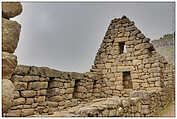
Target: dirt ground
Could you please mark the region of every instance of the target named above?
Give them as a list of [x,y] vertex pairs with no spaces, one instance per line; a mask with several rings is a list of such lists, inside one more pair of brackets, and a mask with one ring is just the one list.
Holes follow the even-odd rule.
[[163,117],[175,117],[175,102],[172,102],[161,112],[160,113],[158,116]]

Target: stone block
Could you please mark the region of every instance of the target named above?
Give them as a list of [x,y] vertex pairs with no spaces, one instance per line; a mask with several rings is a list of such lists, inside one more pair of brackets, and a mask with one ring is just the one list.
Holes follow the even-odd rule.
[[106,63],[105,66],[107,68],[111,68],[112,63],[111,65],[111,63]]
[[12,110],[23,109],[23,105],[19,105],[15,106],[13,106],[9,109]]
[[156,68],[152,68],[147,71],[150,73],[158,73],[162,70],[161,69],[160,67],[154,67]]
[[140,65],[142,62],[142,60],[133,60],[133,65]]
[[15,70],[14,74],[19,75],[23,75],[21,76],[27,75],[30,69],[30,66],[21,65],[17,65]]
[[56,81],[53,81],[49,82],[49,88],[56,88],[63,87],[64,86],[63,82]]
[[48,82],[30,82],[28,86],[28,89],[39,90],[40,89],[44,89],[48,88]]
[[18,99],[14,99],[12,102],[14,103],[11,105],[15,106],[17,105],[21,105],[25,104],[25,98],[16,98]]
[[14,99],[21,97],[20,96],[20,95],[19,91],[14,91]]
[[148,114],[150,112],[149,105],[142,105],[141,109],[141,113],[144,114]]
[[27,83],[25,82],[14,82],[14,87],[15,85],[16,90],[26,90],[27,88]]
[[132,66],[118,66],[117,69],[117,71],[123,72],[124,71],[130,71],[134,70],[134,67]]
[[83,79],[84,77],[83,73],[71,72],[70,75],[71,79]]
[[143,33],[139,33],[138,35],[137,33],[137,37],[142,39],[146,38],[145,37]]
[[6,79],[3,79],[2,82],[2,111],[3,113],[7,112],[7,110],[11,107],[13,99],[14,99],[14,94],[13,96],[15,88],[13,84],[10,80]]
[[120,38],[115,38],[114,42],[116,43],[119,42],[123,42],[128,41],[128,37],[124,37]]
[[29,116],[34,114],[34,109],[22,109],[22,116]]
[[45,102],[45,96],[37,96],[39,97],[35,97],[34,102],[36,103],[40,103]]
[[16,75],[15,76],[14,78],[13,76],[13,80],[21,81],[22,82],[26,82],[39,81],[39,76],[23,76],[25,77]]
[[19,15],[20,13],[21,15],[22,10],[22,6],[20,2],[2,2],[2,17],[6,18],[9,19],[7,18],[12,18]]
[[58,105],[58,103],[56,102],[48,101],[46,102],[49,107],[57,107]]
[[4,52],[2,52],[2,79],[10,79],[12,75],[15,70],[17,63],[17,56],[14,55],[10,53]]
[[2,18],[2,51],[10,53],[14,53],[14,52],[17,47],[19,39],[19,37],[21,29],[21,25],[19,24],[15,21],[10,20]]
[[50,101],[55,102],[59,102],[63,100],[64,100],[64,96],[54,96],[47,99]]
[[39,96],[43,96],[47,95],[47,90],[45,89],[41,89],[43,90],[37,90],[37,95]]
[[33,104],[34,102],[34,98],[26,98],[26,103],[24,104]]
[[24,90],[26,91],[21,91],[22,98],[23,97],[32,97],[36,96],[36,91],[30,90]]
[[137,50],[143,49],[147,49],[151,47],[150,43],[142,43],[135,46],[136,51]]
[[62,76],[62,72],[54,69],[51,69],[47,67],[40,67],[40,71],[39,69],[40,74],[45,76],[46,77],[54,77],[57,78],[55,77],[61,78]]
[[27,109],[32,108],[32,105],[23,105],[23,109]]
[[140,88],[139,83],[133,83],[133,89],[135,89],[135,90]]
[[74,89],[75,88],[67,88],[66,90],[66,94],[67,92],[68,94],[73,93]]
[[160,87],[161,85],[161,81],[160,80],[156,80],[155,82],[155,86]]

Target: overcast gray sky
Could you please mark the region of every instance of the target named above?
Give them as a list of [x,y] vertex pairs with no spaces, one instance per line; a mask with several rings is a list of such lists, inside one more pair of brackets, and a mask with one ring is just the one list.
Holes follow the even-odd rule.
[[23,10],[22,14],[12,19],[19,22],[22,26],[19,43],[15,53],[18,57],[18,63],[20,64],[40,66],[48,66],[48,67],[60,70],[67,71],[86,72],[90,69],[92,64],[93,64],[96,53],[102,41],[108,26],[113,18],[119,18],[125,15],[131,20],[135,22],[136,26],[144,33],[146,37],[153,39],[158,39],[165,34],[169,33],[173,33],[175,29],[175,3],[109,3],[42,3],[38,3],[22,2]]

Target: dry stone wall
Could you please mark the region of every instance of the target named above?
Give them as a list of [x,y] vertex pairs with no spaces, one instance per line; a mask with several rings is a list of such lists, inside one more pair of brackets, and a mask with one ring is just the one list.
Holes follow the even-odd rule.
[[9,109],[8,113],[13,113],[17,116],[22,116],[39,115],[49,114],[49,115],[56,111],[58,111],[71,107],[75,106],[81,103],[85,103],[89,101],[93,98],[92,94],[93,90],[93,82],[92,77],[93,79],[94,75],[95,74],[87,73],[65,72],[59,71],[45,67],[26,66],[22,65],[18,65],[11,79],[15,87],[14,99],[13,102],[12,107]]
[[22,6],[20,3],[16,2],[3,2],[2,5],[2,112],[5,113],[7,112],[8,108],[10,108],[12,103],[14,90],[15,88],[13,84],[10,79],[17,65],[17,56],[14,55],[15,50],[17,47],[19,39],[20,32],[21,30],[21,25],[17,22],[9,19],[18,15],[22,12]]
[[166,100],[170,100],[168,91],[164,90],[147,91],[141,90],[139,91],[135,91],[131,92],[129,97],[124,97],[114,96],[110,98],[103,98],[95,99],[90,102],[86,104],[82,104],[61,112],[57,112],[54,114],[55,116],[66,117],[151,117],[157,114],[159,110],[163,109],[164,106],[166,106],[168,101]]
[[[127,92],[135,90],[156,90],[160,89],[164,87],[164,80],[169,80],[164,78],[163,72],[166,67],[167,62],[160,54],[156,52],[153,46],[149,41],[151,40],[145,37],[143,33],[135,26],[134,22],[129,20],[125,15],[121,18],[117,19],[113,19],[107,31],[103,41],[97,53],[94,63],[92,67],[91,72],[95,72],[101,76],[99,81],[100,87],[99,92],[103,92],[98,96],[100,98],[105,97],[109,97],[114,95],[122,97],[123,96],[128,96]],[[127,80],[127,74],[129,82]],[[123,77],[125,73],[125,78]],[[168,79],[171,80],[173,79]]]
[[21,25],[14,21],[8,20],[11,18],[20,14],[22,10],[22,7],[20,3],[11,3],[7,2],[2,4],[2,52],[2,100],[3,113],[12,114],[15,116],[20,116],[24,117],[29,116],[38,116],[51,115],[64,110],[73,116],[142,116],[152,116],[167,104],[172,96],[174,99],[174,70],[175,72],[174,66],[170,64],[159,54],[155,50],[153,46],[140,30],[136,27],[133,21],[130,21],[125,15],[121,18],[112,20],[95,58],[94,64],[90,70],[90,72],[83,73],[58,71],[47,67],[42,67],[19,65],[17,67],[17,57],[13,54],[18,44],[19,37],[20,33]]

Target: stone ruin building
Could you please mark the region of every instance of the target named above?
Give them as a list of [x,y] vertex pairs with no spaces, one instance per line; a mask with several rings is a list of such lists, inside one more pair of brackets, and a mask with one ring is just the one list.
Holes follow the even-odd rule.
[[83,73],[58,71],[47,67],[41,67],[21,65],[17,65],[17,57],[13,54],[17,46],[20,33],[21,25],[15,21],[9,19],[16,16],[22,12],[22,5],[19,3],[12,3],[4,2],[2,5],[2,71],[2,102],[3,116],[11,116],[24,117],[28,116],[37,117],[41,116],[76,117],[135,117],[154,116],[168,104],[170,100],[174,100],[174,88],[170,88],[174,85],[175,78],[174,77],[174,65],[169,64],[165,59],[156,52],[153,46],[150,42],[150,39],[145,37],[143,33],[136,27],[134,22],[130,20],[125,16],[121,18],[116,18],[112,20],[105,35],[104,39],[96,55],[94,63],[89,72]]

